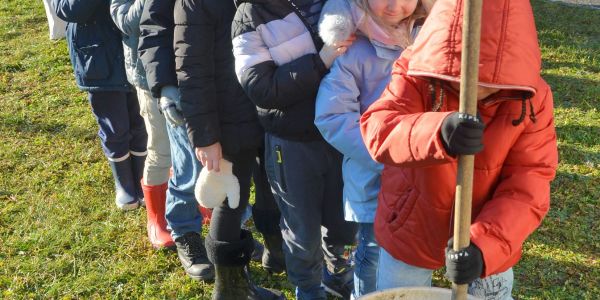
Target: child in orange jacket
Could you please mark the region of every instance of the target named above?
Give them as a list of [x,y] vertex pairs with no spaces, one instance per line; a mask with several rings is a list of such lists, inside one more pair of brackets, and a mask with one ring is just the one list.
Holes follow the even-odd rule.
[[[375,223],[375,235],[383,250],[380,256],[377,289],[405,286],[431,285],[432,271],[446,265],[448,279],[458,284],[471,283],[469,293],[488,299],[510,299],[513,281],[512,268],[519,260],[523,242],[538,227],[549,208],[550,182],[554,178],[557,165],[556,136],[553,119],[553,103],[551,89],[540,76],[541,60],[532,10],[529,1],[518,0],[484,1],[482,15],[478,105],[479,117],[458,114],[462,28],[462,1],[438,0],[412,47],[405,51],[395,64],[390,83],[381,97],[361,117],[361,132],[371,156],[385,165]],[[473,193],[473,209],[470,246],[457,252],[452,250],[452,219],[457,167],[456,155],[475,154]]]

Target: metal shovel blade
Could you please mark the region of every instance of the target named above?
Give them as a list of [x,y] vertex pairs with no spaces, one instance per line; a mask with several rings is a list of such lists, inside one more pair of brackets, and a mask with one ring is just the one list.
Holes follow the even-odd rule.
[[[453,290],[434,287],[412,287],[408,288],[398,288],[375,292],[363,296],[359,300],[447,300],[451,299],[452,291]],[[481,299],[468,294],[467,299],[470,300],[474,300]]]

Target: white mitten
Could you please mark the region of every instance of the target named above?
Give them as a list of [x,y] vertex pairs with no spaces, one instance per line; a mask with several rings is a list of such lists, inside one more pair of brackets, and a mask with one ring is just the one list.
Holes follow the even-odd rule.
[[195,195],[196,199],[202,207],[211,209],[220,205],[227,197],[229,207],[233,209],[238,208],[240,197],[240,188],[238,179],[232,172],[233,164],[225,159],[221,159],[219,163],[220,168],[220,172],[209,171],[205,167],[201,171],[195,186]]

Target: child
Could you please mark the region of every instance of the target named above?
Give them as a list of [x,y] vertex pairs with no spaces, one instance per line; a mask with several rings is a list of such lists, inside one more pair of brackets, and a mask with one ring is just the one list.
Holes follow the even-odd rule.
[[[462,1],[438,0],[414,44],[395,63],[390,83],[381,97],[361,117],[361,131],[371,156],[385,165],[375,223],[375,233],[382,250],[380,255],[377,290],[403,286],[430,286],[432,270],[447,266],[446,276],[453,282],[460,284],[471,283],[469,293],[487,299],[510,299],[513,282],[512,268],[519,260],[523,242],[539,225],[549,208],[550,187],[557,165],[556,137],[553,120],[553,102],[550,88],[540,76],[540,54],[532,11],[529,1],[508,0],[483,2],[479,74],[478,117],[458,114],[462,23]],[[473,208],[470,246],[457,252],[452,250],[452,219],[457,167],[457,155],[476,154],[473,185]]]
[[[276,194],[282,218],[281,225],[288,279],[297,287],[296,292],[297,299],[326,299],[325,291],[321,286],[321,282],[339,295],[349,297],[352,288],[352,271],[343,256],[344,246],[353,243],[356,231],[353,223],[345,222],[343,218],[342,199],[341,154],[323,140],[314,124],[315,100],[319,84],[334,59],[345,51],[351,40],[324,47],[317,33],[317,23],[324,0],[251,0],[238,2],[238,9],[232,25],[235,66],[237,77],[249,98],[257,107],[260,121],[266,131],[265,144],[266,172],[272,187]],[[321,239],[321,225],[328,229]],[[324,253],[328,268],[323,268]],[[325,246],[321,247],[322,239]]]
[[58,17],[68,22],[66,36],[77,85],[80,89],[88,92],[88,98],[99,127],[99,135],[104,152],[109,162],[115,182],[117,207],[123,210],[135,209],[143,203],[143,194],[140,182],[146,156],[147,135],[136,96],[126,78],[121,40],[121,35],[111,20],[108,1],[96,0],[53,0],[52,4]]
[[[205,241],[206,248],[210,261],[214,264],[216,276],[212,299],[217,300],[242,299],[283,299],[282,293],[254,286],[249,277],[249,263],[254,246],[251,231],[241,229],[241,219],[249,200],[252,174],[264,133],[258,121],[256,110],[240,86],[235,75],[231,38],[231,25],[236,9],[232,1],[212,0],[176,0],[174,8],[174,48],[176,72],[181,96],[181,107],[186,122],[187,132],[197,158],[204,167],[203,174],[208,171],[213,178],[230,178],[225,188],[230,190],[227,201],[214,194],[207,198],[198,197],[202,201],[214,201],[210,229]],[[254,215],[257,227],[265,236],[265,240],[281,239],[277,218],[264,219],[278,213],[273,200],[273,213]],[[213,193],[221,188],[219,182],[204,180],[201,174],[198,189],[206,188]],[[275,248],[264,253],[281,252],[281,242]],[[256,198],[258,207],[263,207],[262,198]],[[265,227],[257,224],[265,224],[272,229],[265,233]],[[240,202],[236,205],[228,205],[235,200]],[[266,267],[274,267],[273,262]],[[266,243],[268,247],[274,244]]]
[[198,205],[194,196],[195,184],[202,166],[196,158],[188,138],[184,121],[179,104],[179,93],[175,68],[175,58],[173,49],[174,11],[175,0],[145,0],[140,22],[140,35],[138,53],[145,70],[148,87],[154,99],[158,99],[167,123],[167,133],[169,138],[173,176],[169,179],[166,200],[166,210],[165,217],[177,250],[178,257],[185,271],[190,278],[203,281],[212,280],[215,275],[214,268],[208,259],[201,234],[203,217],[198,209]]
[[167,228],[165,217],[165,207],[167,184],[171,162],[169,143],[164,116],[159,111],[156,101],[150,93],[142,63],[139,59],[137,53],[138,40],[140,33],[139,24],[145,0],[111,0],[110,10],[112,19],[123,34],[123,46],[125,57],[125,64],[128,80],[136,88],[141,114],[144,120],[148,135],[148,143],[147,147],[148,153],[145,163],[142,184],[147,213],[147,233],[152,246],[156,248],[169,247],[174,247],[174,243]]
[[349,28],[358,28],[358,38],[348,49],[346,54],[336,59],[329,74],[321,82],[316,104],[315,123],[326,140],[344,155],[343,166],[344,188],[344,210],[346,220],[358,223],[358,243],[355,255],[354,286],[353,299],[375,290],[379,250],[373,230],[382,165],[372,160],[362,140],[358,121],[361,115],[381,94],[389,81],[392,64],[411,42],[427,14],[429,3],[424,4],[422,0],[349,0],[329,0],[323,9],[320,33],[326,43],[346,40]]

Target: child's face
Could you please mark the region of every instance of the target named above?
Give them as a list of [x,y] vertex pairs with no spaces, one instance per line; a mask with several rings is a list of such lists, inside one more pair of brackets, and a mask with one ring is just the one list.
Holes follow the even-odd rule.
[[[477,100],[482,100],[495,93],[499,91],[501,89],[478,86],[477,95]],[[460,91],[460,84],[455,82],[450,82],[450,86],[457,91]]]
[[368,0],[370,11],[384,23],[389,26],[393,26],[398,24],[404,19],[413,14],[417,6],[418,0]]

